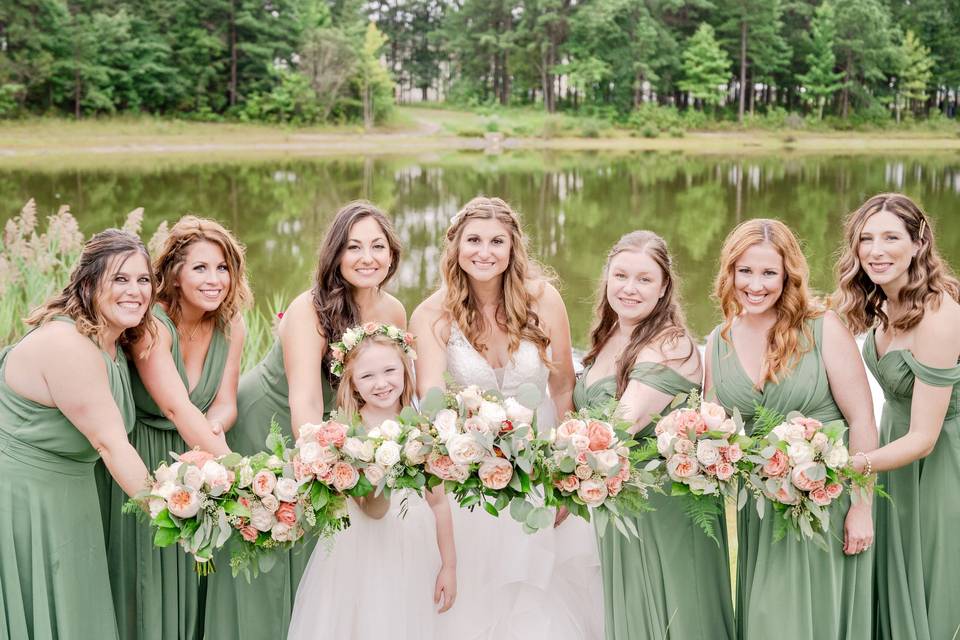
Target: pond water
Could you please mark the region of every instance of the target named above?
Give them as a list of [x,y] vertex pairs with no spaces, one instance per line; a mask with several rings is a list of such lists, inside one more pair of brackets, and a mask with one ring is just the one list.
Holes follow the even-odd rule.
[[251,279],[260,304],[288,298],[309,286],[319,239],[337,207],[354,198],[368,198],[392,215],[406,249],[393,289],[410,312],[436,285],[442,236],[450,219],[464,202],[478,194],[502,196],[520,212],[534,255],[557,272],[568,307],[575,346],[586,346],[596,284],[608,249],[626,231],[643,228],[654,230],[667,240],[681,275],[684,301],[693,331],[703,337],[718,320],[710,293],[721,243],[728,231],[740,221],[759,216],[781,218],[801,237],[811,268],[813,285],[822,292],[831,290],[843,216],[872,193],[900,190],[920,201],[934,220],[942,254],[960,266],[960,226],[952,218],[960,208],[960,155],[858,155],[694,156],[677,153],[576,153],[512,152],[500,155],[460,152],[416,157],[249,159],[231,161],[171,160],[108,167],[0,168],[1,222],[17,213],[28,197],[34,197],[44,215],[67,202],[87,234],[120,223],[132,208],[145,207],[144,238],[148,238],[159,223],[189,212],[220,219],[247,245]]

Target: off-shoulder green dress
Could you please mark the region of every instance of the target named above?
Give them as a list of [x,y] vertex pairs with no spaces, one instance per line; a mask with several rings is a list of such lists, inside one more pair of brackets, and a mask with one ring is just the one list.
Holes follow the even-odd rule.
[[[871,638],[873,558],[872,550],[853,556],[843,554],[843,525],[850,498],[846,495],[831,506],[828,551],[789,533],[781,541],[773,542],[773,507],[768,504],[761,520],[751,500],[738,514],[738,552],[736,608],[739,638],[746,640],[766,639],[787,640],[866,640]],[[754,427],[755,408],[758,404],[783,414],[795,411],[825,423],[844,419],[831,393],[821,353],[823,317],[809,321],[815,343],[793,370],[780,376],[779,383],[766,383],[761,390],[756,389],[742,366],[733,346],[720,337],[718,328],[713,331],[710,359],[713,387],[718,401],[730,412],[736,407],[743,417],[748,435]]]
[[[118,638],[111,596],[98,493],[93,469],[100,456],[87,439],[59,410],[25,398],[7,386],[5,367],[11,346],[0,352],[0,640],[108,640]],[[134,426],[134,407],[126,358],[118,345],[115,359],[102,352],[110,389],[128,431]]]
[[[159,549],[152,546],[153,533],[145,523],[119,513],[127,497],[112,479],[107,488],[109,509],[107,540],[111,585],[120,635],[123,640],[200,640],[203,636],[203,617],[206,580],[197,578],[192,557],[177,546]],[[131,372],[132,386],[137,418],[130,440],[151,472],[162,460],[170,463],[169,452],[181,453],[189,449],[172,422],[167,419],[147,390],[134,367]],[[219,391],[229,350],[229,341],[220,329],[213,332],[199,380],[189,394],[190,402],[203,413],[209,408]],[[169,332],[172,338],[171,352],[178,373],[185,389],[189,384],[177,328],[161,306],[156,305],[151,313]]]
[[[298,586],[316,542],[315,537],[306,542],[299,543],[293,551],[281,555],[269,572],[262,573],[248,583],[243,575],[234,578],[230,569],[228,548],[221,550],[216,559],[217,570],[209,579],[206,607],[205,636],[208,640],[268,640],[285,638]],[[286,436],[292,439],[291,417],[289,405],[289,391],[281,343],[277,339],[265,358],[241,377],[238,393],[238,420],[226,437],[231,449],[244,455],[251,455],[266,449],[265,442],[273,419],[277,422]],[[324,419],[335,407],[333,393],[324,376],[323,389]]]
[[876,625],[877,637],[886,640],[928,640],[960,638],[960,501],[956,494],[960,481],[960,365],[945,369],[930,367],[918,362],[909,350],[892,350],[878,358],[874,333],[870,331],[863,346],[864,361],[883,389],[885,398],[881,422],[880,445],[885,445],[905,435],[909,431],[913,389],[916,379],[932,386],[953,388],[941,432],[933,450],[928,456],[901,468],[879,474],[878,481],[891,496],[891,500],[878,500],[876,511]]
[[[651,504],[656,510],[634,518],[640,540],[628,538],[609,525],[599,540],[604,596],[605,635],[608,640],[721,640],[734,638],[734,619],[731,597],[726,528],[721,517],[714,524],[721,545],[711,540],[684,512],[679,498],[651,493]],[[688,392],[699,387],[671,368],[655,363],[640,363],[630,373],[630,378],[669,395]],[[600,379],[588,386],[584,382],[588,371],[584,371],[574,390],[574,403],[577,409],[609,403],[616,393],[616,382],[613,376]],[[638,439],[653,435],[653,424],[637,434]]]

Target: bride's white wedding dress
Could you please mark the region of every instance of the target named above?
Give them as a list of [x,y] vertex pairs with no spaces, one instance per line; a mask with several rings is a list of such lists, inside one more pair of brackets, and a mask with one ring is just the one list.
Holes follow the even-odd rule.
[[[603,606],[600,567],[596,541],[592,525],[576,517],[569,517],[560,527],[527,535],[507,511],[495,518],[481,509],[461,509],[451,500],[457,558],[458,597],[453,607],[437,619],[436,638],[465,640],[513,638],[527,640],[598,640],[603,637]],[[531,383],[540,390],[544,399],[537,410],[538,430],[553,428],[557,418],[553,403],[547,396],[548,370],[533,342],[523,341],[509,363],[501,370],[495,370],[469,342],[456,326],[452,326],[446,350],[448,371],[456,383],[464,386],[473,384],[484,390],[496,389],[509,398],[522,384]]]

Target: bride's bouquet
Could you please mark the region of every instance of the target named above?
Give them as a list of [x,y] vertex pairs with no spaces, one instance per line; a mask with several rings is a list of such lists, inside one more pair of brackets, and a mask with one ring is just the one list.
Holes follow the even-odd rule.
[[529,533],[552,525],[554,518],[552,511],[530,500],[535,491],[538,454],[534,431],[535,407],[540,401],[540,392],[532,385],[522,385],[515,397],[504,398],[496,392],[483,392],[473,384],[457,391],[444,393],[438,389],[430,390],[420,406],[425,419],[421,432],[414,440],[426,446],[428,452],[424,462],[428,489],[443,484],[462,507],[473,508],[480,505],[494,517],[509,506],[510,513]]

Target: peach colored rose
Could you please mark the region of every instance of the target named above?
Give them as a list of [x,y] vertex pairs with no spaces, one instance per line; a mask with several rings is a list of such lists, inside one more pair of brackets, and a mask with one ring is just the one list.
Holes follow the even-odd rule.
[[362,325],[363,331],[367,334],[372,334],[376,332],[378,328],[377,324],[373,322],[367,322]]
[[730,479],[734,473],[734,469],[733,465],[728,462],[721,462],[716,465],[716,477],[720,480],[724,481]]
[[777,501],[781,503],[791,505],[799,503],[799,496],[792,484],[788,481],[783,481],[774,496]]
[[568,439],[574,435],[586,435],[587,431],[586,423],[584,421],[577,419],[572,419],[561,423],[557,429],[557,437]]
[[295,524],[297,520],[296,513],[296,508],[294,504],[289,502],[285,502],[280,505],[275,514],[278,522],[291,526]]
[[672,479],[679,480],[693,476],[699,471],[699,466],[695,458],[686,454],[676,454],[668,460],[666,465],[668,473]]
[[513,469],[509,462],[500,458],[494,457],[487,457],[482,462],[477,473],[481,482],[485,487],[496,490],[502,489],[508,485],[513,475]]
[[409,332],[404,332],[403,339],[404,343],[408,346],[413,346],[415,343],[415,336]]
[[339,447],[343,445],[346,438],[347,426],[332,420],[322,424],[317,433],[317,441],[321,446],[333,445]]
[[216,459],[213,455],[205,451],[198,449],[194,449],[179,455],[180,462],[186,464],[191,464],[202,468],[206,462]]
[[723,456],[726,461],[733,463],[737,462],[744,456],[739,444],[735,443],[723,448]]
[[332,470],[333,474],[333,486],[338,491],[346,491],[352,489],[357,483],[359,479],[359,474],[356,468],[345,462],[339,462],[334,465]]
[[827,493],[831,500],[838,498],[841,494],[843,490],[843,486],[838,483],[831,483],[833,484],[826,485],[825,489]]
[[622,485],[623,481],[618,477],[614,476],[607,479],[606,482],[606,486],[609,496],[616,497],[622,489]]
[[262,498],[271,494],[276,486],[277,480],[275,474],[270,471],[263,469],[255,474],[252,485],[252,490],[254,494]]
[[343,362],[345,354],[339,347],[335,346],[331,346],[331,356],[335,361]]
[[687,455],[693,454],[695,447],[694,443],[690,440],[684,437],[678,437],[674,445],[674,451],[677,453]]
[[626,482],[630,477],[630,464],[629,460],[625,457],[620,457],[620,467],[617,476],[622,482]]
[[576,493],[586,505],[592,507],[597,507],[603,504],[608,495],[607,487],[605,482],[598,480],[584,480],[580,485]]
[[569,493],[573,493],[579,488],[580,482],[579,478],[573,474],[563,476],[558,482],[557,485],[562,491]]
[[722,406],[714,403],[703,401],[700,407],[700,415],[708,430],[718,430],[726,417],[726,413]]
[[805,463],[795,467],[792,471],[791,475],[791,479],[794,485],[799,489],[803,491],[813,491],[823,486],[823,480],[813,480],[810,476],[811,471],[818,468],[822,470],[823,466],[816,463]]
[[828,493],[825,488],[820,488],[812,491],[809,494],[810,499],[819,506],[826,506],[830,504],[831,500]]
[[429,454],[426,463],[426,470],[433,475],[444,480],[454,480],[452,469],[455,465],[449,456],[433,452]]
[[676,434],[676,411],[675,411],[662,418],[656,423],[655,430],[655,435],[659,435],[662,433],[671,433]]
[[315,474],[318,479],[325,484],[332,485],[334,480],[334,471],[332,465],[322,465],[316,469]]
[[592,451],[598,451],[605,450],[609,447],[613,440],[614,435],[612,429],[609,425],[599,421],[591,420],[587,426],[587,435],[589,442],[588,448]]
[[799,416],[790,421],[795,424],[801,425],[804,429],[804,435],[805,439],[810,440],[819,429],[823,426],[821,422],[815,419]]
[[301,461],[299,457],[295,457],[292,462],[294,474],[294,478],[298,483],[301,481],[310,477],[311,473],[308,467]]
[[774,453],[764,466],[763,471],[767,476],[774,477],[782,476],[788,470],[788,459],[785,453],[778,449],[776,449]]
[[200,501],[199,494],[193,489],[186,487],[178,487],[170,496],[167,500],[167,506],[170,514],[179,518],[192,518],[197,514],[200,508]]
[[679,434],[687,435],[691,440],[696,435],[701,435],[707,431],[707,426],[699,412],[691,409],[683,409],[678,412],[676,419],[677,430]]
[[259,533],[257,529],[250,525],[246,525],[241,527],[239,531],[243,539],[248,542],[254,542],[257,540]]

